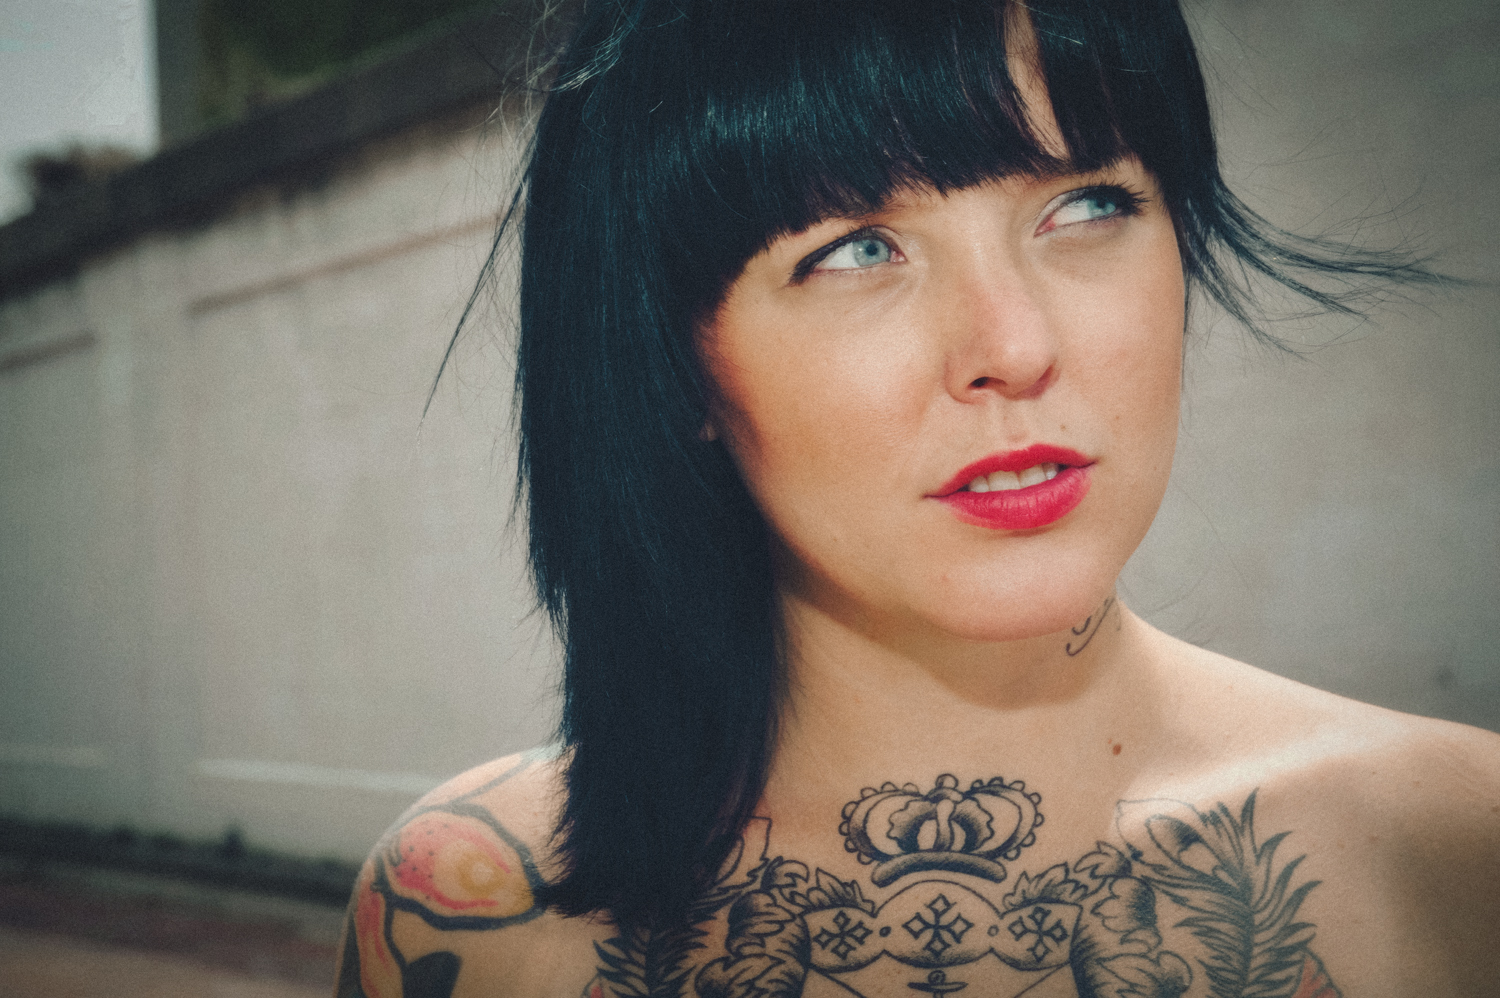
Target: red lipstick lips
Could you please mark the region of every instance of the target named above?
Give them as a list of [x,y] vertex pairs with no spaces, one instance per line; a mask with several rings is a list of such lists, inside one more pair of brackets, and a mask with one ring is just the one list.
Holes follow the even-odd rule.
[[[1038,444],[1023,449],[986,457],[963,468],[941,489],[930,497],[946,504],[963,522],[992,529],[1025,530],[1043,527],[1059,520],[1078,506],[1086,495],[1090,486],[1089,467],[1094,462],[1075,451],[1046,444]],[[1054,478],[1024,488],[981,492],[967,491],[965,487],[976,478],[999,471],[1018,472],[1043,464],[1054,464],[1061,467]]]

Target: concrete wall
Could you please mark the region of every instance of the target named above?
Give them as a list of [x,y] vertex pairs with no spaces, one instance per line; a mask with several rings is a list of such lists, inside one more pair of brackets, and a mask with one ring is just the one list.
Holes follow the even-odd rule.
[[[513,453],[506,427],[509,373],[502,322],[467,341],[426,422],[419,418],[431,376],[484,253],[507,173],[505,135],[459,117],[370,147],[330,165],[321,181],[252,191],[206,226],[154,233],[84,265],[77,276],[0,302],[0,703],[0,812],[215,835],[234,822],[259,844],[354,858],[419,791],[472,763],[544,739],[553,719],[551,643],[528,609],[506,511]],[[1193,335],[1179,465],[1158,525],[1126,573],[1126,599],[1171,631],[1308,682],[1392,706],[1500,728],[1500,558],[1497,298],[1492,286],[1383,313],[1369,324],[1322,320],[1278,330],[1321,347],[1298,362],[1271,357],[1207,313]],[[1187,1],[1209,63],[1231,175],[1251,202],[1280,223],[1385,243],[1408,238],[1440,251],[1452,273],[1493,282],[1500,276],[1498,15],[1476,0]]]
[[1272,329],[1309,347],[1301,361],[1270,356],[1225,323],[1191,335],[1187,395],[1173,483],[1152,534],[1127,571],[1125,594],[1136,608],[1173,633],[1323,688],[1408,711],[1500,729],[1500,341],[1500,128],[1500,7],[1471,0],[1220,0],[1189,3],[1215,97],[1229,177],[1247,200],[1271,219],[1305,233],[1327,233],[1380,247],[1403,242],[1437,254],[1439,268],[1480,285],[1381,311],[1368,324],[1327,318]]
[[531,619],[507,516],[513,454],[506,431],[510,371],[495,325],[466,341],[425,422],[421,410],[445,345],[487,250],[507,169],[505,132],[469,116],[369,147],[313,189],[255,191],[210,227],[151,235],[84,267],[78,276],[0,305],[0,703],[0,812],[215,835],[238,823],[252,841],[300,852],[359,856],[392,817],[423,790],[473,763],[545,740],[553,719],[546,631]]

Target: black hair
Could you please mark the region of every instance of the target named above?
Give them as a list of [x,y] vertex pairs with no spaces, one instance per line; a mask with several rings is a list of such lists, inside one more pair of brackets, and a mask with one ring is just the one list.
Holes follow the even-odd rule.
[[[903,189],[956,190],[1015,173],[1095,169],[1133,153],[1155,177],[1175,223],[1188,282],[1242,321],[1253,317],[1250,277],[1278,282],[1325,308],[1348,310],[1349,278],[1430,278],[1403,256],[1352,250],[1280,232],[1244,206],[1222,183],[1205,88],[1187,26],[1171,0],[644,0],[588,0],[538,117],[522,188],[519,387],[520,496],[529,519],[531,565],[539,596],[563,641],[566,801],[554,841],[562,871],[540,899],[565,915],[604,911],[620,921],[680,918],[724,859],[764,788],[784,686],[766,525],[722,445],[701,438],[711,391],[699,363],[695,334],[749,258],[773,240],[831,215],[872,210]],[[1050,155],[1033,130],[1005,58],[1027,27],[1066,154]]]

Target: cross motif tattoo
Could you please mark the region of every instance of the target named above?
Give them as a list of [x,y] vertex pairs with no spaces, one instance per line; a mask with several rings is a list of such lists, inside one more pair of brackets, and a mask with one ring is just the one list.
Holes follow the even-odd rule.
[[926,906],[934,915],[930,923],[920,910],[902,925],[918,941],[925,933],[932,933],[924,948],[935,957],[941,955],[943,951],[960,942],[967,931],[974,925],[960,913],[955,913],[951,919],[944,921],[944,917],[953,906],[942,893]]
[[1040,961],[1052,950],[1054,944],[1059,945],[1068,939],[1068,932],[1051,910],[1042,906],[1035,906],[1030,913],[1019,916],[1006,926],[1018,942],[1029,936],[1035,936],[1036,940],[1028,949],[1035,960]]
[[838,931],[834,932],[825,926],[813,939],[824,951],[831,950],[835,956],[842,960],[851,952],[864,944],[871,932],[862,919],[850,926],[851,919],[846,912],[840,911],[835,915],[833,920]]

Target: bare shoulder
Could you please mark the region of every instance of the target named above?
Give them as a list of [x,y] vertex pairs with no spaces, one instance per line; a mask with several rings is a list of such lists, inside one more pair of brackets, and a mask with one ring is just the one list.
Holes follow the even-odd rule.
[[1469,726],[1394,711],[1333,694],[1157,633],[1164,665],[1161,686],[1177,691],[1170,726],[1184,733],[1189,751],[1211,761],[1237,760],[1310,779],[1335,776],[1341,781],[1377,781],[1386,785],[1399,776],[1416,782],[1406,789],[1421,790],[1459,811],[1473,812],[1474,817],[1497,813],[1478,807],[1485,798],[1491,805],[1500,780],[1500,735]]
[[456,993],[531,996],[581,993],[584,981],[568,982],[591,965],[593,932],[587,923],[558,919],[539,906],[536,896],[548,873],[548,844],[560,796],[559,762],[555,749],[539,749],[489,762],[457,777],[418,800],[382,837],[363,866],[350,905],[336,991],[337,998],[448,998]]
[[[1500,924],[1500,736],[1467,726],[1359,705],[1339,708],[1326,743],[1331,750],[1300,767],[1287,767],[1282,781],[1288,801],[1306,815],[1307,844],[1322,843],[1324,848],[1306,864],[1326,885],[1309,907],[1309,915],[1326,920],[1329,938],[1359,938],[1364,945],[1376,944],[1390,964],[1380,972],[1395,993],[1470,996],[1489,994],[1500,971],[1496,926]],[[1376,957],[1367,953],[1359,961],[1365,968],[1376,964]],[[1344,976],[1352,984],[1359,979],[1352,968]],[[1369,982],[1362,993],[1378,993]]]
[[1193,692],[1183,699],[1191,750],[1206,761],[1187,781],[1186,798],[1213,799],[1226,786],[1255,792],[1256,825],[1267,833],[1288,832],[1287,847],[1304,856],[1300,875],[1323,883],[1309,898],[1304,917],[1317,924],[1330,969],[1351,993],[1482,995],[1500,972],[1500,954],[1494,927],[1500,923],[1500,735],[1464,725],[1400,713],[1330,694],[1194,648],[1184,652],[1177,675],[1192,677]]

